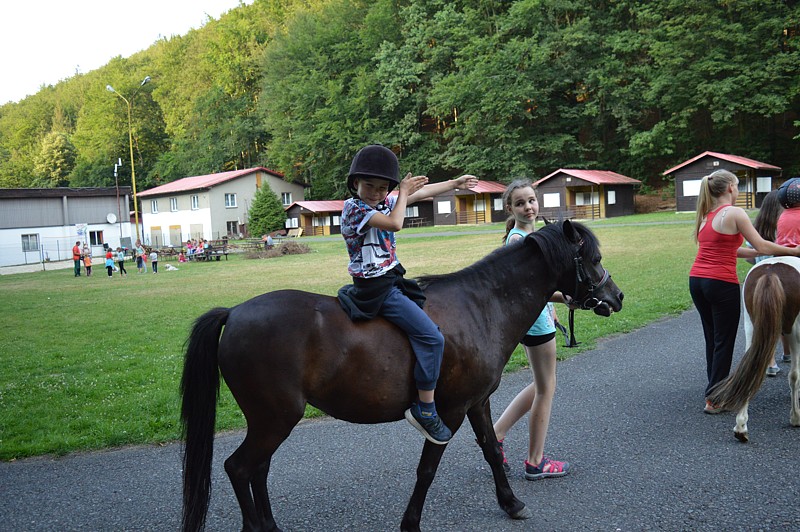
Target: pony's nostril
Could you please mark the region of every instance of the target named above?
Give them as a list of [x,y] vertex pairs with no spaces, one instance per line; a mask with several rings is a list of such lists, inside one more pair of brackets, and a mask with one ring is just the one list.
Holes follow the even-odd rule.
[[622,302],[624,298],[624,293],[620,292],[618,296],[619,301]]

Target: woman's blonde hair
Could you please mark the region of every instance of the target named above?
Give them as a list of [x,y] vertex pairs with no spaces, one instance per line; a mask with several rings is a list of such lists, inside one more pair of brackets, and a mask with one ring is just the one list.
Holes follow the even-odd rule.
[[[507,187],[502,196],[502,201],[505,208],[510,214],[511,210],[511,204],[513,192],[516,190],[526,188],[531,188],[535,194],[535,189],[532,183],[529,179],[518,179],[511,182]],[[511,229],[513,229],[515,225],[515,220],[513,215],[511,215],[507,218],[506,225],[506,230],[505,234],[502,238],[502,243],[505,244]]]
[[726,192],[729,185],[737,183],[738,179],[735,174],[727,170],[718,170],[708,175],[703,177],[700,186],[696,209],[696,216],[694,236],[696,242],[702,221],[714,206],[714,199],[719,197]]

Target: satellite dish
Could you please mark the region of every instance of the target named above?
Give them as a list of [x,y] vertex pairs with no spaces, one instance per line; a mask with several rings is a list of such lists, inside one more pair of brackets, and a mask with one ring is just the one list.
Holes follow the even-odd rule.
[[117,220],[117,218],[115,214],[113,213],[108,213],[106,218],[108,222],[108,223],[112,224],[116,222]]

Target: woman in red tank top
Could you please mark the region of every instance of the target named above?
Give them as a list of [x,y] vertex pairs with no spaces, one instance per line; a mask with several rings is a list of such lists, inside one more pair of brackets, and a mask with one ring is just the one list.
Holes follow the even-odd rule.
[[[701,318],[705,340],[708,385],[705,390],[706,397],[714,385],[726,377],[730,370],[735,341],[738,330],[741,305],[740,285],[736,271],[736,258],[754,258],[759,255],[800,255],[800,248],[788,248],[763,239],[755,229],[746,212],[735,205],[738,194],[738,177],[727,170],[718,170],[702,179],[697,204],[697,211],[694,235],[699,247],[697,255],[690,272],[689,283],[691,296]],[[719,413],[720,409],[706,400],[704,410],[708,414]],[[745,238],[754,248],[741,247]]]

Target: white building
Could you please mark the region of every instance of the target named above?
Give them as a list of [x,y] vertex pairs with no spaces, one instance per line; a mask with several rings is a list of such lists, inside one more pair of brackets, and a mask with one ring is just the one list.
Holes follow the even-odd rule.
[[249,210],[257,190],[262,186],[269,186],[287,207],[304,196],[304,183],[285,181],[283,174],[262,167],[184,178],[137,194],[142,215],[143,243],[154,247],[171,246],[178,247],[191,238],[214,240],[226,237],[237,238],[246,232]]
[[58,188],[36,189],[0,189],[0,266],[5,266],[71,259],[71,250],[77,240],[91,246],[93,256],[102,255],[105,244],[111,247],[130,247],[133,228],[129,220],[129,197],[131,190],[128,186],[116,188]]

